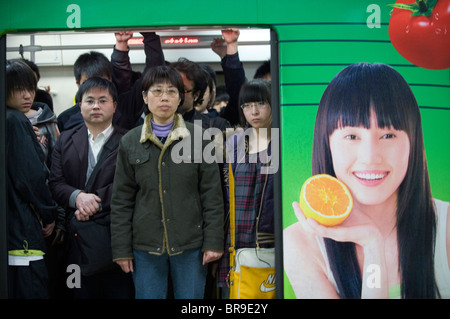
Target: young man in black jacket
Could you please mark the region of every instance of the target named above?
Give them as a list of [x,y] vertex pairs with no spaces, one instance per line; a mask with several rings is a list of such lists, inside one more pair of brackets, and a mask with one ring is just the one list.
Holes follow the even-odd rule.
[[43,256],[46,250],[45,238],[51,235],[54,228],[57,211],[57,205],[53,200],[47,184],[48,170],[44,163],[44,155],[30,122],[25,115],[32,106],[36,90],[36,79],[32,70],[21,60],[9,60],[6,65],[7,93],[6,109],[7,123],[6,154],[8,207],[7,211],[8,231],[8,246],[9,256],[8,280],[9,296],[14,299],[30,298],[35,299],[48,298],[48,274]]

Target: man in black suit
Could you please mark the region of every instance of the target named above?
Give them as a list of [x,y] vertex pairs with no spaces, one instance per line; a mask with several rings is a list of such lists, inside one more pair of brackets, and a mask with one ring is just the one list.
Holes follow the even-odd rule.
[[[121,128],[111,124],[117,105],[117,92],[114,85],[109,80],[99,77],[87,79],[80,87],[77,96],[84,124],[63,132],[59,138],[54,149],[49,184],[54,198],[66,211],[66,217],[68,224],[69,244],[69,263],[74,263],[81,266],[81,288],[75,289],[73,294],[77,298],[127,298],[132,297],[132,279],[130,275],[124,273],[107,258],[99,264],[97,258],[104,253],[106,249],[100,248],[91,255],[87,255],[86,247],[81,240],[92,241],[89,246],[102,242],[106,242],[110,245],[109,227],[110,203],[119,141],[126,131]],[[81,232],[88,225],[93,228],[83,236]],[[94,239],[95,235],[105,232],[103,237]],[[95,263],[91,260],[97,259]]]

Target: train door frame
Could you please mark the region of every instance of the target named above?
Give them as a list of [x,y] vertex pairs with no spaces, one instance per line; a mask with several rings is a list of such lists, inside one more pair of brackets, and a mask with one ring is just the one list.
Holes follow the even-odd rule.
[[278,128],[280,131],[277,142],[279,146],[278,162],[279,164],[278,170],[274,175],[274,213],[275,245],[275,249],[276,293],[276,298],[281,300],[284,296],[283,273],[283,240],[282,236],[283,232],[282,214],[283,212],[282,205],[281,160],[281,123],[280,76],[279,38],[276,30],[270,27],[270,35],[271,57],[270,63],[271,79],[271,89],[272,123],[272,127]]
[[0,280],[0,298],[4,299],[8,298],[8,277],[7,275],[8,269],[7,234],[8,234],[7,221],[7,205],[6,182],[6,156],[5,152],[6,140],[6,81],[3,79],[6,79],[6,35],[2,35],[0,38],[0,115],[0,278],[4,278],[6,280]]
[[[6,44],[7,34],[3,34],[0,38],[0,79],[2,79],[0,87],[0,279],[0,299],[8,299],[8,263],[7,240],[8,229],[7,218],[6,160],[5,148],[6,144]],[[274,208],[275,216],[274,225],[275,229],[276,273],[276,298],[283,299],[283,266],[282,215],[281,168],[281,164],[274,175]],[[259,27],[270,29],[270,61],[271,83],[272,127],[280,130],[280,74],[279,51],[279,42],[277,32],[271,25]],[[281,148],[278,146],[278,163],[281,163]],[[281,142],[281,136],[277,133],[278,138],[277,142],[279,146]]]

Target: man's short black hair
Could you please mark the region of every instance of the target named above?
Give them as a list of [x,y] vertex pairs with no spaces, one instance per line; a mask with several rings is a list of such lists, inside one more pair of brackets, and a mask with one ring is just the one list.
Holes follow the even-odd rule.
[[102,77],[92,77],[85,81],[79,88],[76,97],[76,101],[81,103],[83,95],[87,92],[95,88],[107,90],[113,99],[114,102],[117,102],[118,98],[118,95],[117,90],[114,84],[110,81]]

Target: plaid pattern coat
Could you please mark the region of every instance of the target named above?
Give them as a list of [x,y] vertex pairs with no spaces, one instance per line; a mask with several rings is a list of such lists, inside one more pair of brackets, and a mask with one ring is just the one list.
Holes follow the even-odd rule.
[[[233,166],[235,182],[235,249],[256,247],[257,232],[258,231],[260,247],[274,247],[273,241],[268,243],[261,239],[269,237],[273,239],[274,230],[273,221],[273,174],[261,174],[261,168],[268,163],[266,150],[257,154],[253,154],[249,155],[248,152],[236,157]],[[228,170],[228,165],[224,165],[224,178],[226,186],[227,197],[226,208],[228,212],[225,223],[226,231],[225,230],[226,237],[224,254],[219,263],[218,286],[223,287],[227,286],[227,278],[229,271],[229,254],[228,249],[230,245],[229,205]],[[235,155],[240,153],[233,150]],[[261,217],[257,220],[258,215]]]

